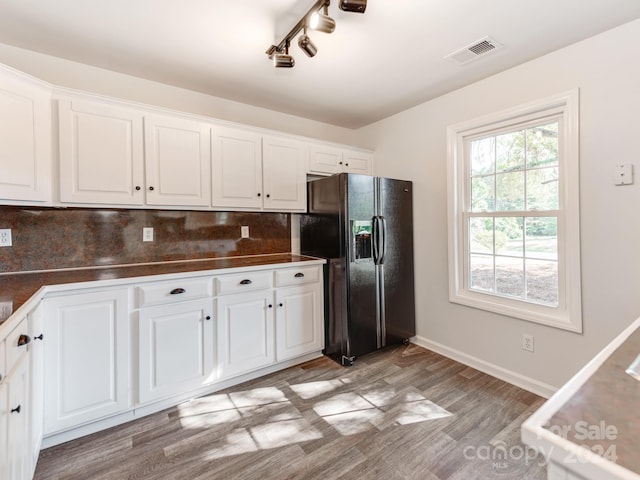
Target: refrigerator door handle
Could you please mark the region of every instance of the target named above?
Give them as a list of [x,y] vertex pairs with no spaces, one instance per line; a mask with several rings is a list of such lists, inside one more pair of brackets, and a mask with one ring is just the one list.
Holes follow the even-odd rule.
[[378,217],[381,227],[379,229],[381,233],[381,239],[378,258],[379,258],[378,264],[382,265],[384,262],[386,250],[386,221],[383,215]]
[[380,255],[379,248],[379,238],[380,230],[379,226],[378,217],[374,216],[372,219],[372,240],[373,258],[374,264],[378,265],[378,260]]

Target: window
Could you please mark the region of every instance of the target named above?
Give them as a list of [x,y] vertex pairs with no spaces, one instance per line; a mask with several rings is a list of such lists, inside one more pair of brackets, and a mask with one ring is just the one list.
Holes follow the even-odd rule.
[[582,331],[580,285],[578,131],[578,90],[569,92],[448,128],[450,301],[523,319],[578,332]]

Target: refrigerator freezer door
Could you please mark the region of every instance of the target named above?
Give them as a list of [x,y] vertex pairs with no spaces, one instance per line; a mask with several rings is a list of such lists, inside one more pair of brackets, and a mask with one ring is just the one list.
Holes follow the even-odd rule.
[[372,230],[375,211],[375,200],[374,177],[351,174],[341,174],[346,184],[347,200],[346,239],[349,246],[347,267],[348,330],[348,356],[357,356],[374,351],[380,347],[380,333],[381,329],[377,307],[376,268],[374,262],[372,248]]
[[380,196],[379,215],[384,218],[382,225],[384,242],[383,264],[378,267],[381,272],[379,276],[381,285],[384,324],[383,329],[385,336],[384,345],[401,342],[415,335],[415,301],[414,294],[412,204],[412,182],[384,178],[380,178]]

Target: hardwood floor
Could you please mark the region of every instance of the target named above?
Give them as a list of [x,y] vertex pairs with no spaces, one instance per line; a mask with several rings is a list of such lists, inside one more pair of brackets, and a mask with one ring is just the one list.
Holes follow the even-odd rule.
[[402,480],[543,479],[547,477],[542,457],[537,457],[520,442],[520,424],[544,402],[540,397],[417,346],[396,347],[359,358],[353,367],[345,368],[324,357],[178,406],[124,425],[45,450],[40,454],[35,479],[159,479],[166,480],[243,479]]

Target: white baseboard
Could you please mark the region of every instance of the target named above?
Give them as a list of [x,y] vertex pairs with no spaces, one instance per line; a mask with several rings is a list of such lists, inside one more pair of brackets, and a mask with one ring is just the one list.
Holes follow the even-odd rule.
[[420,346],[492,376],[540,396],[544,398],[549,398],[557,391],[556,387],[525,376],[460,351],[439,343],[420,336],[416,336],[411,339],[412,343]]

